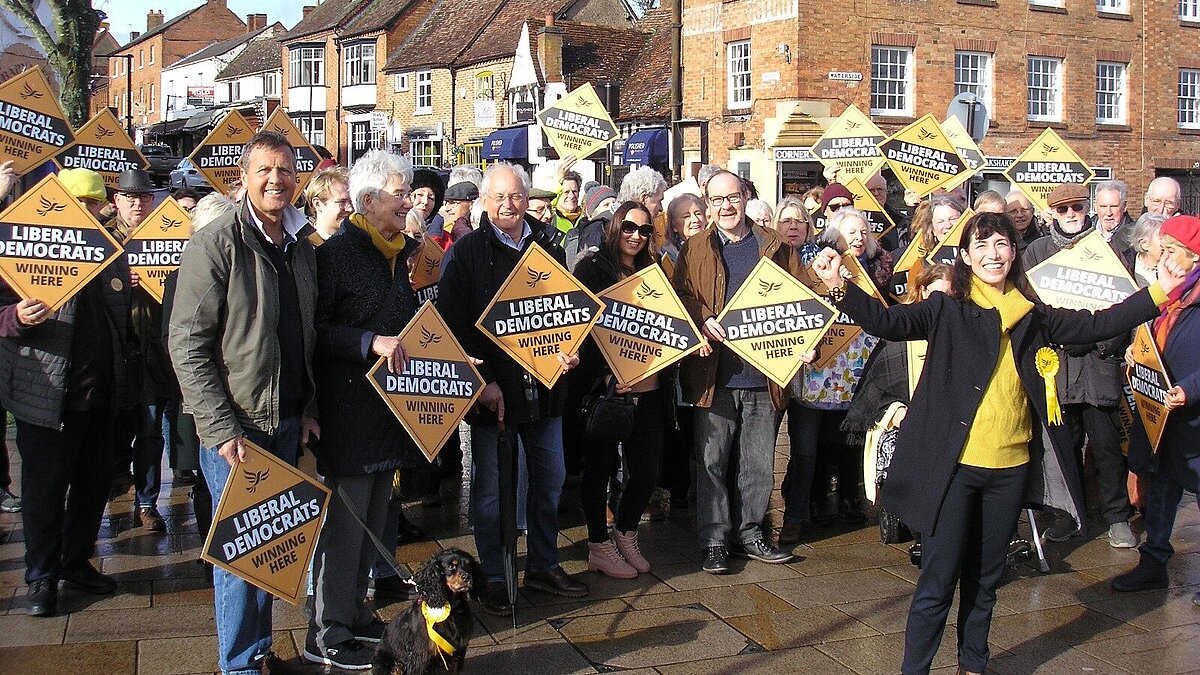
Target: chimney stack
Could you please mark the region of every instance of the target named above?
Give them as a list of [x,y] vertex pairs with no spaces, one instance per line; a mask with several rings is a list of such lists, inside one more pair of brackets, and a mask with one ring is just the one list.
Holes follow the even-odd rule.
[[246,14],[247,33],[253,33],[267,26],[267,14]]
[[545,27],[538,32],[538,59],[547,82],[563,82],[563,29],[554,25],[554,14],[547,14],[545,18]]
[[131,31],[130,36],[130,41],[136,40],[142,33],[139,31]]
[[147,15],[146,28],[146,32],[152,31],[164,23],[164,16],[162,10],[150,10]]
[[302,9],[302,18],[306,18],[310,13],[316,9],[316,5],[305,5]]

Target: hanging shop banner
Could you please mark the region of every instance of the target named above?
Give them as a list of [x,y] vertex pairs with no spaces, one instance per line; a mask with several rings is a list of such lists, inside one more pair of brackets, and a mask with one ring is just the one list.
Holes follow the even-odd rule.
[[576,354],[584,339],[599,317],[603,304],[548,253],[538,245],[532,245],[524,254],[476,325],[484,333],[545,386],[551,388],[563,373],[557,357],[559,353],[570,356]]
[[[860,326],[848,315],[839,311],[835,315],[835,321],[820,343],[820,348],[817,359],[811,366],[815,369],[823,369],[833,365],[838,355],[846,351],[852,341],[863,332]],[[853,254],[847,253],[842,255],[842,265],[847,274],[847,280],[886,306],[885,298],[879,292],[869,274]],[[817,280],[815,290],[827,299],[827,288]],[[810,271],[815,280],[815,274]]]
[[1093,231],[1068,248],[1063,249],[1027,272],[1026,276],[1042,301],[1056,308],[1100,311],[1120,302],[1138,291],[1138,287],[1115,252],[1098,231]]
[[957,117],[952,115],[942,122],[942,129],[968,168],[959,177],[945,186],[946,191],[952,191],[967,181],[986,167],[987,160],[982,151]]
[[931,264],[945,264],[953,266],[959,254],[961,243],[961,238],[968,221],[977,214],[971,207],[967,207],[950,230],[946,234],[934,249],[926,256],[926,261]]
[[904,188],[912,190],[922,197],[952,182],[967,170],[967,166],[933,115],[927,114],[879,144],[879,149]]
[[440,245],[429,235],[425,234],[422,241],[422,246],[413,258],[410,274],[410,280],[417,297],[418,305],[423,304],[429,301],[436,301],[441,269],[444,253]]
[[74,142],[54,158],[61,168],[81,168],[95,171],[103,177],[106,187],[113,190],[117,189],[119,173],[126,170],[144,170],[150,165],[133,143],[109,108],[104,108],[75,133]]
[[278,597],[296,605],[305,599],[308,567],[325,518],[331,493],[328,488],[248,440],[243,438],[246,460],[233,465],[202,551],[201,558]]
[[432,303],[426,302],[400,335],[400,341],[408,360],[401,374],[388,371],[385,358],[381,357],[367,375],[374,387],[431,463],[478,397],[483,385],[481,376]]
[[125,252],[130,269],[138,276],[140,287],[161,304],[166,277],[179,267],[181,255],[190,235],[190,215],[171,197],[167,197],[155,210],[151,212],[129,236],[125,244]]
[[14,172],[20,175],[52,158],[74,141],[74,134],[58,101],[40,68],[36,66],[0,84],[0,164],[12,159]]
[[538,113],[537,123],[561,158],[570,154],[583,159],[606,147],[619,137],[618,131],[591,83],[585,83]]
[[254,132],[239,112],[232,109],[215,127],[189,157],[197,169],[219,193],[228,194],[241,177],[241,171],[238,165],[245,143],[249,141]]
[[1157,452],[1169,412],[1166,406],[1166,394],[1172,385],[1159,351],[1147,324],[1142,324],[1135,332],[1132,348],[1134,363],[1133,367],[1127,370],[1127,378],[1136,403],[1136,409],[1140,417],[1153,450]]
[[1085,185],[1095,176],[1094,172],[1080,156],[1051,128],[1046,128],[1008,168],[1004,173],[1028,198],[1038,213],[1047,210],[1046,196],[1056,187],[1063,184]]
[[825,167],[838,167],[838,183],[847,184],[852,178],[864,183],[880,170],[885,161],[878,146],[887,137],[866,114],[852,103],[811,147],[811,152]]
[[292,147],[296,164],[297,185],[294,200],[300,197],[316,169],[320,159],[319,155],[305,137],[301,134],[285,111],[283,107],[277,107],[263,125],[262,130],[277,132],[284,136]]
[[800,354],[814,350],[830,328],[839,313],[834,307],[768,258],[763,257],[717,318],[726,333],[724,344],[777,384],[785,388],[801,367]]
[[628,277],[600,293],[599,297],[605,306],[592,332],[593,339],[621,385],[632,385],[678,361],[701,347],[701,335],[680,301],[663,270],[657,265],[650,265],[637,273]]
[[[54,174],[47,176],[0,214],[0,275],[21,298],[42,300],[55,312],[108,265],[122,254],[122,247],[67,190]],[[114,290],[119,290],[128,280],[113,279]]]

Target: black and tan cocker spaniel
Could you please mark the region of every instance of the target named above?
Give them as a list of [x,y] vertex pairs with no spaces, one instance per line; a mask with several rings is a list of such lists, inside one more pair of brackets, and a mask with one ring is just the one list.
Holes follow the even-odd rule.
[[459,549],[451,548],[435,554],[414,577],[418,597],[389,623],[381,640],[377,646],[372,665],[374,675],[422,675],[432,673],[458,673],[463,667],[467,645],[474,629],[474,621],[468,597],[478,598],[486,582],[478,563],[471,555]]

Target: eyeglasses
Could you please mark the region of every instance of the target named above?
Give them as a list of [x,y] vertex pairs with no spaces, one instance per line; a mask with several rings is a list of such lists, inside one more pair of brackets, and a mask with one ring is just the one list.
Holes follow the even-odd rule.
[[1086,204],[1083,202],[1080,202],[1067,205],[1062,205],[1055,207],[1055,211],[1060,215],[1065,215],[1069,210],[1078,213],[1084,212],[1086,208]]
[[636,232],[644,238],[649,238],[653,236],[654,232],[654,226],[649,224],[642,225],[626,220],[621,223],[620,228],[621,233],[625,235],[631,235]]
[[121,196],[132,201],[143,201],[150,200],[154,197],[152,193],[139,193],[117,192]]
[[489,195],[490,199],[497,203],[510,202],[515,204],[520,203],[526,200],[527,196],[521,193],[514,193],[509,195],[499,194],[493,194]]
[[741,203],[743,199],[741,195],[736,193],[724,196],[713,196],[706,199],[711,207],[720,207],[726,200],[731,205],[735,206]]

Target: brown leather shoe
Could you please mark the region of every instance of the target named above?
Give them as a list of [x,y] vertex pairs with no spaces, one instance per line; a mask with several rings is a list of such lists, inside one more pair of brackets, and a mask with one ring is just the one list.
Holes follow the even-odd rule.
[[575,580],[563,571],[560,565],[550,570],[542,572],[525,572],[524,587],[550,594],[569,597],[583,597],[589,595],[589,590],[586,585]]
[[155,507],[139,507],[137,514],[138,521],[140,526],[150,531],[161,532],[166,532],[165,521]]
[[793,546],[798,544],[802,538],[803,530],[803,524],[798,521],[787,521],[785,520],[778,536],[778,542],[780,546]]

